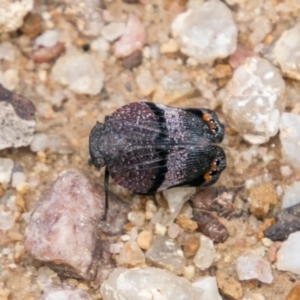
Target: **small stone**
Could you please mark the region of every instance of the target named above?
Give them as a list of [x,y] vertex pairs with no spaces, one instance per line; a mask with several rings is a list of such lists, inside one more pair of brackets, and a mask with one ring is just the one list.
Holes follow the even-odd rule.
[[174,39],[169,39],[168,41],[161,45],[160,51],[162,54],[173,53],[177,52],[179,50],[179,46],[176,40]]
[[188,258],[195,256],[200,247],[200,239],[199,234],[193,234],[185,240],[183,247],[185,256]]
[[146,97],[152,94],[154,91],[156,87],[156,84],[154,79],[150,71],[146,69],[144,69],[140,71],[140,72],[136,77],[136,82],[138,86],[140,93],[141,91],[142,96]]
[[0,183],[4,185],[7,185],[11,180],[12,173],[14,165],[14,161],[8,158],[0,158]]
[[73,153],[73,150],[68,139],[67,139],[65,135],[60,135],[52,134],[50,135],[42,133],[39,133],[35,134],[30,146],[31,151],[36,152],[42,152],[49,151],[50,153],[69,154]]
[[238,45],[236,50],[229,58],[229,65],[234,69],[235,69],[244,64],[245,60],[249,57],[255,56],[256,55],[254,51],[251,49],[246,47],[246,46],[239,44]]
[[184,231],[189,232],[194,232],[198,227],[197,223],[186,216],[181,214],[177,217],[176,222]]
[[228,231],[226,227],[220,222],[218,218],[214,216],[210,213],[206,211],[200,210],[194,210],[193,213],[193,218],[196,222],[198,231],[208,237],[212,240],[217,243],[221,243],[225,241],[228,237]]
[[212,264],[214,260],[215,252],[213,241],[211,240],[207,237],[203,235],[201,235],[200,240],[200,247],[196,254],[196,255],[193,260],[196,266],[201,270],[205,270],[209,268]]
[[152,242],[153,235],[151,231],[142,230],[138,235],[137,239],[137,243],[140,248],[144,250],[147,250],[150,246]]
[[13,215],[13,212],[8,210],[4,210],[4,208],[2,204],[0,207],[0,230],[6,231],[11,229],[14,225],[15,223],[15,219]]
[[142,299],[172,299],[176,300],[178,299],[201,300],[201,291],[193,287],[191,283],[187,280],[185,278],[179,277],[170,272],[156,268],[146,268],[126,269],[118,268],[113,271],[108,278],[102,285],[100,290],[103,300],[112,300],[121,299],[125,300]]
[[178,275],[182,274],[184,265],[184,256],[182,251],[179,245],[177,245],[176,241],[162,236],[158,236],[154,238],[154,239],[152,244],[146,252],[145,254],[147,261],[155,265],[159,266],[172,272]]
[[252,45],[255,46],[263,41],[267,35],[268,34],[272,31],[272,25],[268,17],[262,15],[253,19],[253,21],[249,26],[252,31],[250,35],[249,36],[249,40]]
[[32,39],[41,34],[43,30],[43,28],[42,19],[40,15],[36,13],[28,13],[24,20],[24,23],[20,30],[22,32],[30,38]]
[[124,243],[124,245],[120,251],[119,255],[116,257],[117,265],[129,268],[138,266],[146,264],[145,263],[145,256],[141,249],[139,247],[137,243],[132,241],[131,241]]
[[295,181],[295,182],[291,184],[292,185],[286,187],[284,195],[282,201],[282,209],[290,207],[300,203],[299,194],[300,196],[300,181]]
[[299,140],[300,138],[300,134],[297,128],[300,123],[300,116],[299,114],[284,112],[281,116],[279,125],[280,133],[280,140],[282,147],[282,151],[283,160],[287,163],[293,168],[298,171],[300,170],[300,158],[298,154],[300,150]]
[[213,76],[218,79],[220,79],[227,78],[232,76],[232,71],[229,65],[221,64],[219,64],[215,66],[213,70]]
[[298,23],[293,27],[283,32],[283,33],[276,43],[274,50],[274,55],[280,66],[283,73],[287,76],[293,79],[300,80],[299,59],[300,61],[300,23]]
[[181,231],[181,230],[180,226],[174,223],[172,223],[168,228],[167,232],[169,237],[173,239],[177,238]]
[[223,99],[223,111],[228,121],[228,124],[235,130],[242,135],[244,139],[252,144],[261,144],[266,142],[278,132],[280,116],[284,109],[286,100],[284,96],[285,92],[285,84],[282,77],[277,69],[272,66],[271,63],[264,59],[256,57],[252,57],[247,59],[244,64],[235,70],[232,78],[227,85]]
[[300,261],[299,257],[300,237],[300,231],[299,231],[289,235],[288,239],[282,243],[281,247],[277,253],[277,268],[278,270],[287,271],[291,272],[295,274],[300,274]]
[[234,278],[222,275],[218,276],[217,275],[217,280],[219,289],[223,292],[221,293],[225,295],[229,298],[232,299],[242,299],[243,293],[243,291],[241,283],[234,279]]
[[263,218],[266,216],[270,209],[277,205],[278,202],[277,195],[274,188],[273,184],[263,182],[250,188],[250,196],[249,194],[250,202],[250,210],[252,214],[259,218]]
[[218,300],[222,300],[222,298],[219,293],[216,279],[215,277],[211,277],[207,276],[208,277],[204,277],[193,282],[192,285],[193,287],[197,288],[203,292],[200,299]]
[[104,74],[101,62],[97,60],[96,56],[86,53],[78,53],[76,54],[67,54],[59,58],[55,63],[52,69],[51,77],[54,81],[58,82],[63,85],[67,85],[73,92],[80,94],[85,94],[94,95],[99,94],[103,86]]
[[44,292],[43,296],[40,297],[39,300],[52,300],[56,299],[63,300],[70,300],[68,299],[77,300],[92,300],[92,297],[86,292],[81,289],[73,289],[65,287],[60,288],[56,287],[52,286],[54,287],[47,287]]
[[104,214],[105,199],[104,190],[97,190],[92,186],[84,175],[75,169],[70,169],[61,172],[56,180],[44,193],[36,205],[24,233],[24,245],[26,250],[33,258],[46,263],[60,273],[67,276],[73,276],[90,280],[95,278],[98,267],[100,251],[102,251],[101,242],[98,238],[99,231],[98,224]]
[[191,280],[195,275],[195,266],[192,265],[184,267],[183,272],[184,279],[185,278],[189,280]]
[[118,58],[122,58],[128,56],[137,50],[142,50],[143,47],[146,41],[146,31],[144,25],[134,14],[130,14],[127,21],[126,27],[124,33],[119,40],[115,43],[114,48],[114,55]]
[[128,214],[128,220],[135,226],[142,226],[145,220],[145,214],[143,212],[139,211],[133,211]]
[[117,254],[121,252],[119,251],[123,248],[124,244],[121,242],[119,243],[114,243],[110,244],[109,252],[113,254]]
[[137,67],[141,64],[142,64],[143,57],[142,52],[141,50],[137,50],[132,53],[124,58],[123,61],[123,67],[126,69],[130,69],[130,70]]
[[107,41],[112,42],[114,41],[123,35],[126,26],[125,23],[121,22],[112,22],[105,26],[104,26],[101,32],[102,35]]
[[189,200],[196,190],[194,187],[182,187],[178,188],[174,188],[167,190],[163,191],[163,194],[168,203],[171,216],[170,221],[171,222],[172,221],[173,222],[178,215],[185,202]]
[[108,52],[110,45],[104,38],[100,37],[99,39],[93,40],[90,46],[93,51],[102,53],[103,52]]
[[41,35],[36,38],[34,43],[36,47],[51,47],[55,46],[58,42],[59,34],[57,30],[47,30]]
[[[181,52],[187,55],[196,58],[201,63],[209,63],[214,61],[215,59],[227,57],[235,51],[237,42],[237,34],[238,30],[233,20],[231,11],[229,9],[225,4],[218,0],[209,0],[211,1],[204,2],[203,5],[193,9],[189,9],[185,12],[178,15],[174,20],[171,26],[172,34],[179,44]],[[218,23],[214,21],[218,19]]]
[[267,283],[272,283],[273,279],[270,263],[266,261],[262,258],[258,256],[252,255],[239,256],[236,262],[237,270],[239,279],[242,280],[246,280],[257,279],[262,282]]
[[299,283],[295,285],[289,292],[286,298],[284,299],[287,300],[298,300],[300,297],[300,283]]
[[[182,73],[178,72],[179,71],[172,70],[165,75],[160,79],[159,84],[153,97],[153,102],[160,102],[167,105],[171,102],[180,98],[188,96],[194,92],[194,88],[192,84],[187,80],[183,77]],[[193,189],[191,188],[185,188],[175,188],[175,190],[184,189]]]
[[164,236],[167,231],[167,227],[159,223],[156,223],[155,226],[155,233],[159,235]]
[[12,147],[16,148],[24,146],[28,146],[31,142],[33,138],[33,134],[35,129],[36,123],[34,116],[35,110],[34,106],[30,100],[19,94],[13,93],[6,89],[0,84],[0,122],[1,126],[0,135],[0,150]]
[[[26,181],[26,177],[24,173],[22,172],[13,172],[12,176],[12,180],[11,185],[12,187],[17,188]],[[0,162],[0,166],[1,166],[1,162]],[[1,157],[0,160],[1,161]],[[0,181],[1,183],[1,179]],[[1,170],[1,167],[0,168]]]
[[1,0],[0,5],[0,34],[3,33],[10,32],[14,31],[20,27],[21,27],[24,21],[23,19],[27,14],[27,13],[33,9],[34,1],[32,0],[22,0],[15,2],[17,1],[5,0]]
[[292,233],[300,230],[300,205],[299,203],[295,205],[278,211],[275,216],[276,223],[273,225],[267,228],[264,232],[265,237],[266,237],[274,241],[279,240],[283,240],[289,236]]
[[63,43],[59,42],[58,43],[51,47],[40,47],[36,49],[34,49],[31,55],[31,59],[36,63],[46,63],[50,62],[58,57],[59,55],[65,51],[65,47]]

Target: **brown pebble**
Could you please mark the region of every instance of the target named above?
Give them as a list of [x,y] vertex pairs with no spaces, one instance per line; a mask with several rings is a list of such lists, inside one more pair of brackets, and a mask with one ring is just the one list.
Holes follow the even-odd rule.
[[227,78],[232,76],[232,71],[230,66],[226,64],[219,64],[215,66],[213,70],[213,76],[218,79],[220,79]]
[[150,246],[152,242],[153,235],[151,231],[147,231],[145,230],[141,232],[138,235],[137,239],[137,243],[140,248],[144,250],[147,250]]
[[197,252],[200,247],[200,240],[199,235],[195,234],[186,239],[183,246],[184,246],[184,253],[187,258],[195,256]]
[[55,59],[62,53],[65,51],[65,47],[63,43],[59,42],[57,44],[51,47],[41,47],[34,50],[33,51],[31,55],[31,59],[36,63],[45,63],[50,62]]
[[257,185],[252,186],[250,190],[250,194],[249,197],[251,202],[250,206],[250,210],[252,214],[259,218],[264,218],[272,207],[274,207],[278,202],[277,195],[274,188],[273,184],[264,182]]
[[186,216],[184,215],[179,215],[176,220],[176,222],[184,231],[189,232],[194,232],[197,228],[198,227],[197,223]]
[[218,218],[214,216],[210,213],[205,211],[198,211],[194,210],[193,214],[198,226],[198,231],[202,233],[206,236],[208,237],[215,242],[220,243],[224,242],[228,237],[228,232],[226,227],[220,222]]
[[263,222],[259,228],[258,232],[256,234],[257,239],[260,240],[264,237],[264,231],[272,225],[273,225],[275,220],[273,219],[275,218],[265,218]]
[[300,298],[300,283],[299,283],[295,285],[290,291],[285,300],[299,300]]
[[39,14],[34,13],[29,13],[26,17],[25,16],[24,23],[20,29],[20,31],[28,36],[32,39],[33,39],[39,35],[43,32],[43,28],[42,19]]
[[224,275],[219,275],[218,277],[217,275],[217,280],[219,289],[221,290],[223,294],[227,296],[231,299],[242,299],[242,297],[243,293],[241,284],[238,281],[231,277],[228,277]]
[[4,189],[0,183],[0,197],[2,197],[4,193]]
[[142,62],[143,57],[142,52],[141,50],[136,50],[131,54],[123,59],[123,67],[127,69],[132,69],[140,65]]

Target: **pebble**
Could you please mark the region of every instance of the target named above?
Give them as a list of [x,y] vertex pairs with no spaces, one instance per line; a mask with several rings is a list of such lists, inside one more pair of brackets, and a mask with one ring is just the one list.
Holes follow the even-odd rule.
[[31,12],[29,13],[28,13],[24,20],[24,23],[20,29],[20,31],[26,35],[30,38],[33,39],[35,38],[43,32],[43,25],[41,16],[37,13],[33,13]]
[[195,275],[195,266],[193,265],[189,265],[191,266],[185,266],[183,270],[183,274],[184,278],[187,278],[185,279],[191,280]]
[[[22,172],[13,172],[12,175],[11,185],[13,188],[17,188],[26,181],[26,175]],[[0,167],[1,165],[1,158],[0,160]],[[1,170],[1,166],[0,168]],[[1,183],[1,179],[0,181]]]
[[63,300],[70,300],[68,299],[77,300],[92,300],[93,298],[86,292],[80,289],[73,289],[65,287],[57,288],[59,287],[53,286],[51,287],[47,287],[44,292],[44,294],[37,300],[52,300],[56,299]]
[[[59,42],[53,46],[49,47],[40,47],[36,49],[34,49],[30,56],[32,60],[36,63],[46,63],[50,62],[55,59],[61,54],[65,51],[65,47],[63,43]],[[44,82],[46,79],[47,72],[44,77]]]
[[236,262],[237,271],[239,280],[246,280],[257,279],[262,282],[264,283],[268,283],[269,284],[273,282],[273,277],[270,263],[258,256],[252,255],[241,255],[243,256],[239,256]]
[[266,216],[270,209],[276,206],[278,202],[277,195],[274,188],[273,184],[264,182],[259,184],[258,184],[251,187],[249,196],[250,202],[250,210],[252,214],[259,218],[263,218]]
[[30,146],[31,151],[36,152],[44,152],[48,151],[52,153],[66,154],[70,154],[73,153],[73,150],[68,139],[67,139],[65,135],[48,134],[42,133],[36,133],[34,136]]
[[219,289],[223,292],[221,293],[225,295],[229,298],[232,299],[242,299],[243,293],[242,284],[232,277],[222,275],[218,275],[217,278],[218,285]]
[[209,268],[212,264],[214,260],[215,256],[215,250],[214,245],[212,240],[207,237],[203,235],[201,235],[200,240],[200,247],[195,256],[193,260],[193,261],[197,267],[201,270],[205,270]]
[[172,39],[170,39],[166,42],[162,44],[160,50],[161,54],[175,53],[176,52],[179,50],[179,46],[176,40],[171,38]]
[[193,93],[194,89],[193,85],[187,80],[183,76],[179,71],[172,70],[164,75],[160,80],[154,95],[153,96],[153,101],[162,103],[166,105],[175,100],[180,98],[185,97]]
[[[175,18],[171,26],[171,31],[173,36],[178,42],[181,52],[196,59],[201,63],[210,63],[219,58],[224,58],[230,55],[236,50],[238,29],[233,20],[231,11],[229,9],[225,4],[218,0],[211,0],[203,3],[203,5],[193,9],[188,9],[187,11],[180,14]],[[218,19],[218,23],[214,21]]]
[[232,78],[227,85],[225,95],[223,95],[223,111],[228,121],[229,125],[236,131],[241,134],[245,140],[252,144],[261,144],[266,142],[278,132],[280,116],[285,106],[286,98],[284,97],[285,89],[285,84],[282,77],[277,69],[272,66],[267,60],[257,57],[247,58],[244,64],[235,70]]
[[102,64],[97,60],[96,56],[86,53],[77,53],[73,54],[67,54],[59,58],[55,63],[52,69],[51,74],[51,79],[63,85],[67,85],[71,91],[80,94],[85,94],[94,95],[99,94],[103,86],[104,74]]
[[181,232],[181,227],[175,223],[172,223],[168,228],[167,233],[170,238],[174,239],[178,237],[178,236]]
[[24,146],[28,146],[31,142],[33,138],[33,134],[35,129],[36,123],[34,116],[35,109],[33,104],[30,100],[19,94],[17,94],[6,89],[0,84],[0,122],[1,126],[0,135],[0,150],[12,147],[16,148]]
[[184,231],[189,232],[194,232],[198,227],[197,223],[186,216],[182,214],[177,217],[176,222]]
[[136,242],[133,241],[129,241],[125,243],[121,249],[119,254],[116,258],[117,264],[119,266],[127,267],[127,268],[139,266],[145,264],[145,255]]
[[256,55],[254,51],[251,49],[243,45],[239,44],[238,43],[236,51],[229,57],[229,65],[234,69],[235,69],[244,64],[245,60],[249,57],[255,56]]
[[178,275],[182,274],[185,262],[183,252],[180,247],[175,240],[169,238],[164,236],[156,236],[153,241],[152,245],[148,249],[145,254],[147,261],[154,265],[159,266],[172,272]]
[[214,277],[207,276],[196,280],[192,284],[193,287],[198,289],[203,292],[203,293],[200,298],[201,299],[218,300],[222,300],[222,298],[219,293],[216,278]]
[[280,133],[279,138],[280,136],[280,140],[282,147],[282,151],[283,160],[293,168],[298,171],[300,170],[300,158],[298,154],[300,150],[300,145],[298,141],[300,140],[300,133],[297,128],[300,124],[300,115],[298,114],[288,112],[284,112],[281,116],[279,125]]
[[156,87],[156,83],[150,71],[146,69],[142,69],[138,74],[135,79],[139,90],[143,97],[146,97],[150,95],[154,92]]
[[297,283],[289,292],[286,298],[284,299],[287,300],[298,300],[300,297],[300,283]]
[[135,226],[142,226],[145,220],[145,216],[144,212],[138,211],[133,211],[128,214],[128,220]]
[[300,61],[300,23],[298,23],[293,27],[283,32],[283,33],[276,43],[274,49],[274,55],[276,60],[279,64],[283,74],[293,79],[300,80],[299,59]]
[[[98,234],[99,232],[98,223],[104,215],[105,198],[104,191],[93,187],[82,173],[74,169],[69,169],[60,173],[55,182],[45,191],[36,205],[24,233],[24,246],[27,252],[34,258],[47,264],[58,271],[59,273],[91,280],[95,278],[97,270],[97,264],[95,260],[100,260],[95,253],[95,249],[101,250],[98,240]],[[61,200],[63,196],[64,201]]]
[[1,0],[0,5],[0,34],[14,31],[19,28],[23,25],[24,20],[23,20],[27,13],[33,9],[34,1],[32,0],[22,0],[15,2],[17,1],[5,0]]
[[108,278],[101,286],[100,290],[103,300],[112,300],[121,299],[125,300],[140,299],[167,299],[180,300],[184,299],[195,300],[206,300],[201,297],[201,291],[193,287],[191,283],[185,278],[179,277],[168,271],[156,268],[146,267],[147,268],[123,269],[117,268],[110,274]]
[[295,181],[290,185],[286,187],[282,201],[282,209],[290,207],[300,203],[299,194],[300,196],[300,181]]
[[112,22],[105,26],[104,26],[101,32],[103,38],[105,38],[108,42],[112,42],[114,41],[123,35],[124,31],[125,33],[126,24],[122,22]]
[[0,184],[5,185],[7,185],[11,180],[12,173],[14,165],[14,161],[8,158],[0,158]]
[[277,263],[276,265],[278,270],[286,271],[291,272],[295,274],[300,274],[300,259],[299,255],[300,239],[300,231],[293,233],[289,235],[288,239],[282,243],[281,247],[277,253]]
[[189,258],[195,256],[200,247],[200,239],[199,234],[194,234],[192,235],[186,239],[183,245],[184,253],[185,257]]
[[137,67],[142,64],[143,56],[143,54],[141,50],[137,50],[135,51],[129,55],[123,58],[123,62],[122,63],[124,68],[126,69],[130,69],[130,70]]
[[59,34],[57,30],[47,30],[40,35],[35,39],[34,44],[37,47],[51,47],[55,46],[58,42]]
[[155,233],[159,235],[163,236],[165,235],[167,231],[167,227],[159,223],[156,223],[155,226]]
[[14,216],[12,211],[6,210],[5,211],[3,205],[0,205],[0,230],[4,230],[5,231],[10,229],[14,226],[15,220]]
[[271,31],[272,29],[272,25],[268,17],[262,15],[253,19],[253,21],[250,25],[249,27],[251,30],[252,31],[250,35],[249,36],[249,40],[252,45],[255,46],[262,42]]
[[138,50],[142,50],[144,45],[146,41],[146,31],[143,23],[133,14],[129,14],[126,26],[124,33],[121,37],[114,45],[114,55],[118,58],[123,58],[130,55],[131,54],[135,51]]
[[163,191],[163,194],[168,203],[170,214],[170,223],[174,221],[177,217],[185,202],[189,200],[194,193],[195,195],[196,189],[197,188],[191,187],[180,187],[178,188],[174,188],[167,190]]
[[144,250],[147,250],[150,246],[152,242],[153,236],[153,235],[152,231],[142,230],[138,235],[137,239],[137,243],[140,248]]

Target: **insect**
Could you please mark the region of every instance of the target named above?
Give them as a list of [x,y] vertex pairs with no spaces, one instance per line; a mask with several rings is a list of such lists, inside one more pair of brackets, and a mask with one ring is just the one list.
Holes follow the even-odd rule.
[[174,187],[185,186],[207,186],[215,183],[226,166],[225,154],[222,148],[213,144],[222,142],[224,131],[224,125],[220,123],[215,112],[207,109],[186,108],[186,109],[169,107],[164,105],[147,102],[135,102],[123,106],[115,111],[112,115],[105,118],[104,124],[97,122],[89,135],[89,150],[92,163],[97,169],[106,166],[104,183],[106,194],[106,210],[108,206],[107,194],[109,174],[115,182],[134,193],[145,194],[150,194]]

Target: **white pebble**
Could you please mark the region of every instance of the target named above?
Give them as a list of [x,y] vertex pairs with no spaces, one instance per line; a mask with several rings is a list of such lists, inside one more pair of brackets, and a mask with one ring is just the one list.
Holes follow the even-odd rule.
[[0,183],[5,185],[9,183],[11,179],[13,167],[14,167],[14,161],[8,158],[0,158]]
[[48,30],[46,31],[35,39],[35,46],[52,47],[56,45],[57,44],[59,35],[57,30]]
[[107,41],[112,42],[120,37],[124,32],[126,27],[125,23],[121,22],[113,22],[103,27],[103,28],[101,32],[102,35]]
[[161,224],[157,223],[155,225],[155,233],[159,235],[164,236],[167,231],[167,227]]

